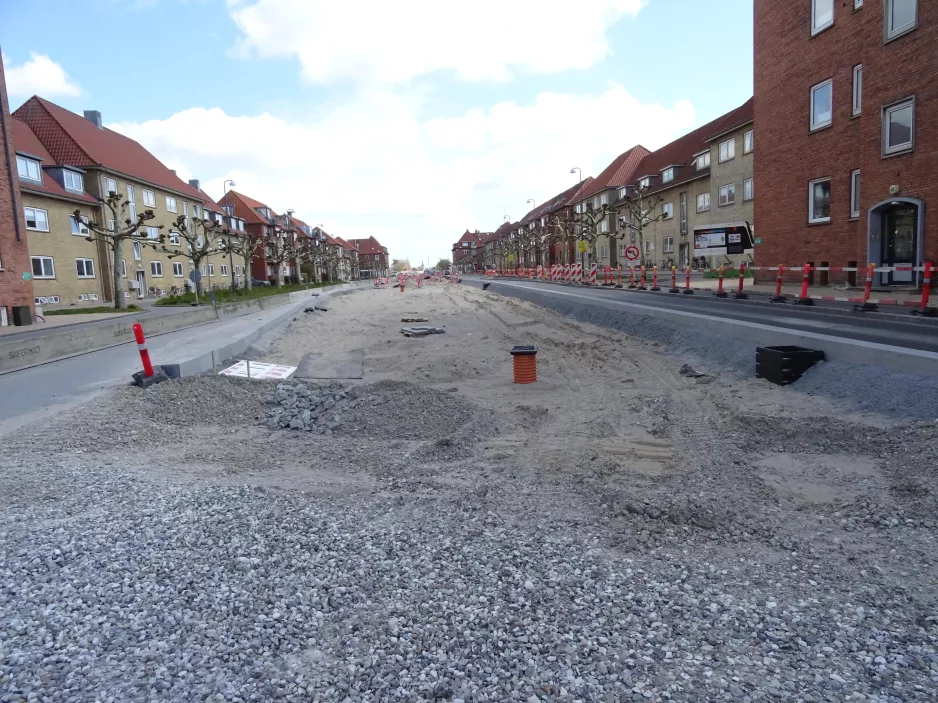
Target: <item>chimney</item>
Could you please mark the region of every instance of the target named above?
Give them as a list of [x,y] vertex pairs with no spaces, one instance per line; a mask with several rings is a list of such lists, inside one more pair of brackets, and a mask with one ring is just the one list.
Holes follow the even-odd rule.
[[189,184],[192,188],[196,190],[200,190],[200,181],[197,179],[189,179]]
[[171,169],[171,172],[174,176],[178,174],[177,173],[175,169]]
[[84,117],[95,125],[99,129],[103,129],[102,122],[102,116],[100,111],[94,110],[84,110]]

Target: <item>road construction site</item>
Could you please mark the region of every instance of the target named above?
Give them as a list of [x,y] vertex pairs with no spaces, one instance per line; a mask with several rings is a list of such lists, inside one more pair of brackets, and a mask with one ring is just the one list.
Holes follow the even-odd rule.
[[[207,374],[169,381],[145,390],[117,387],[0,438],[0,700],[5,701],[729,701],[934,701],[938,695],[938,485],[938,412],[933,378],[833,360],[819,364],[792,386],[781,387],[753,377],[754,345],[625,309],[598,313],[519,299],[517,291],[438,282],[404,290],[387,287],[338,294],[248,348],[244,361],[300,367],[288,380],[270,381]],[[511,348],[536,345],[537,382],[513,385]],[[405,337],[403,318],[446,330],[440,334]]]

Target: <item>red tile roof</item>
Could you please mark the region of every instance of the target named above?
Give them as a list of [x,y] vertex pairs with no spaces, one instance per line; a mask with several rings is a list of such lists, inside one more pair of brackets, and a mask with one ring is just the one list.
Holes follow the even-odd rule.
[[380,243],[371,235],[368,239],[354,239],[350,241],[355,244],[361,254],[372,255],[376,255],[385,254],[384,249]]
[[98,129],[91,121],[37,96],[33,96],[15,111],[14,117],[25,121],[58,164],[82,167],[100,167],[187,197],[193,197],[196,192],[136,141],[107,128]]
[[[41,166],[45,167],[58,165],[26,123],[19,119],[13,117],[10,121],[12,143],[15,149],[41,159]],[[20,178],[19,183],[21,190],[33,193],[97,205],[96,199],[86,193],[80,194],[68,191],[55,180],[49,173],[43,172],[41,185]]]
[[276,217],[276,213],[270,208],[263,203],[238,192],[233,190],[229,190],[218,204],[225,205],[234,205],[234,215],[244,220],[246,224],[270,224],[257,212],[257,208],[267,208],[270,210],[272,217]]
[[588,186],[584,187],[582,192],[576,200],[583,200],[607,188],[618,188],[633,181],[636,174],[636,169],[641,161],[650,153],[644,146],[637,145],[620,155],[601,172]]
[[706,138],[711,141],[734,130],[747,124],[752,123],[754,118],[753,105],[753,98],[750,98],[746,103],[718,119],[718,123],[711,134]]

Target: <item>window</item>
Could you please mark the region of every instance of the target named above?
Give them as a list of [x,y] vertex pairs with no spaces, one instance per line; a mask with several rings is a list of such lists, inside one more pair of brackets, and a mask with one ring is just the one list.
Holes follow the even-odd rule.
[[89,232],[87,225],[88,220],[85,216],[77,220],[75,216],[69,216],[71,232],[73,235],[88,236]]
[[744,133],[744,154],[752,153],[754,146],[754,135],[753,130],[749,130]]
[[719,200],[718,202],[719,206],[725,206],[735,204],[735,184],[729,184],[719,187]]
[[184,274],[183,269],[183,264],[180,262],[173,262],[172,266],[173,268],[173,277],[183,277]]
[[744,188],[743,201],[750,201],[754,199],[754,185],[753,178],[749,178],[744,180]]
[[834,0],[812,0],[812,17],[811,34],[814,35],[832,25],[834,21]]
[[673,253],[674,249],[674,241],[673,237],[665,237],[663,240],[663,253]]
[[665,169],[662,173],[662,183],[667,183],[672,181],[674,177],[674,167]]
[[38,182],[42,182],[40,162],[37,160],[28,158],[21,156],[16,156],[18,174],[21,179]]
[[202,263],[199,267],[200,272],[203,276],[207,275],[207,271],[206,264]]
[[600,258],[604,259],[608,257],[608,247],[604,245],[600,247],[600,249],[599,254]]
[[142,244],[138,241],[133,241],[133,251],[135,260],[140,261],[142,258]]
[[115,225],[116,227],[115,220],[113,219],[108,219],[106,225],[108,231],[115,231]]
[[210,277],[214,277],[215,273],[215,266],[213,263],[209,263],[208,266],[208,274]]
[[92,259],[80,258],[76,260],[77,277],[80,279],[87,279],[95,277],[94,268],[94,262]]
[[624,243],[620,243],[619,248],[619,257],[625,257],[626,253],[626,250],[628,245]]
[[710,167],[710,152],[708,152],[701,154],[696,157],[696,168],[698,171]]
[[603,193],[600,198],[600,205],[604,205],[608,204],[608,195],[607,193]]
[[831,191],[829,178],[825,178],[812,181],[809,184],[809,223],[823,223],[830,222],[830,199]]
[[719,143],[719,162],[722,163],[731,160],[735,157],[735,139],[730,139]]
[[862,64],[857,64],[853,70],[853,87],[852,114],[855,116],[861,114],[862,90]]
[[863,5],[863,0],[854,0],[854,9],[860,9]]
[[154,277],[162,277],[163,273],[162,262],[158,261],[150,261],[151,275]]
[[654,245],[653,241],[649,240],[645,240],[644,244],[645,246],[645,256],[650,255],[654,249]]
[[196,219],[200,218],[200,208],[198,204],[193,204],[192,209],[193,215]]
[[196,246],[198,249],[202,249],[205,243],[205,239],[203,235],[202,236],[201,234],[197,236],[196,241]]
[[111,193],[117,193],[117,185],[116,180],[109,178],[104,178],[105,197]]
[[147,240],[155,240],[159,239],[160,231],[158,227],[152,226],[146,226]]
[[850,218],[859,218],[860,214],[860,170],[858,169],[851,172],[851,209]]
[[650,178],[646,177],[641,179],[638,183],[638,188],[643,189],[648,188],[650,184]]
[[74,192],[83,193],[84,190],[82,174],[74,171],[65,170],[63,171],[64,181],[64,186],[66,189]]
[[602,233],[607,233],[609,230],[608,221],[607,219],[603,219],[600,223],[599,231]]
[[702,212],[710,210],[710,193],[702,193],[697,196],[697,212]]
[[679,196],[680,234],[687,234],[687,192],[682,192]]
[[142,189],[143,198],[143,202],[146,207],[155,207],[155,195],[152,190]]
[[618,194],[618,199],[621,200],[626,198],[627,196],[627,187],[623,187],[619,189]]
[[887,40],[895,38],[912,30],[917,26],[917,0],[886,0],[886,26],[885,31]]
[[166,207],[169,212],[176,213],[177,211],[177,203],[175,197],[166,196]]
[[884,109],[883,129],[884,155],[890,155],[912,150],[914,143],[914,99],[910,99]]
[[137,215],[135,201],[135,188],[129,184],[127,186],[127,208],[129,219],[134,222],[137,218]]
[[664,219],[669,219],[673,218],[673,203],[669,202],[662,205],[662,211]]
[[121,260],[120,265],[120,275],[122,278],[126,278],[127,276],[126,260]]
[[53,257],[37,256],[31,256],[32,274],[34,278],[43,279],[51,279],[55,277]]
[[24,211],[27,229],[31,230],[48,232],[49,230],[47,210],[29,207],[25,207]]
[[827,80],[811,88],[810,101],[810,130],[816,130],[832,125],[832,80]]
[[223,276],[227,276],[228,274],[228,265],[226,264],[221,264],[221,275]]

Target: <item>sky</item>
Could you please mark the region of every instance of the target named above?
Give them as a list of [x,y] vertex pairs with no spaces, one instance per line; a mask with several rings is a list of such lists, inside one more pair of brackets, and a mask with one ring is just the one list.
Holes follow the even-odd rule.
[[319,0],[0,0],[0,42],[12,108],[36,94],[80,114],[85,109],[101,110],[105,125],[136,139],[183,178],[199,178],[208,195],[220,199],[224,180],[235,179],[238,190],[344,238],[376,237],[395,257],[434,264],[466,230],[494,231],[506,218],[515,221],[536,205],[577,183],[573,166],[594,177],[618,155],[637,143],[653,150],[744,103],[752,94],[752,0],[474,0],[362,0],[352,3]]

